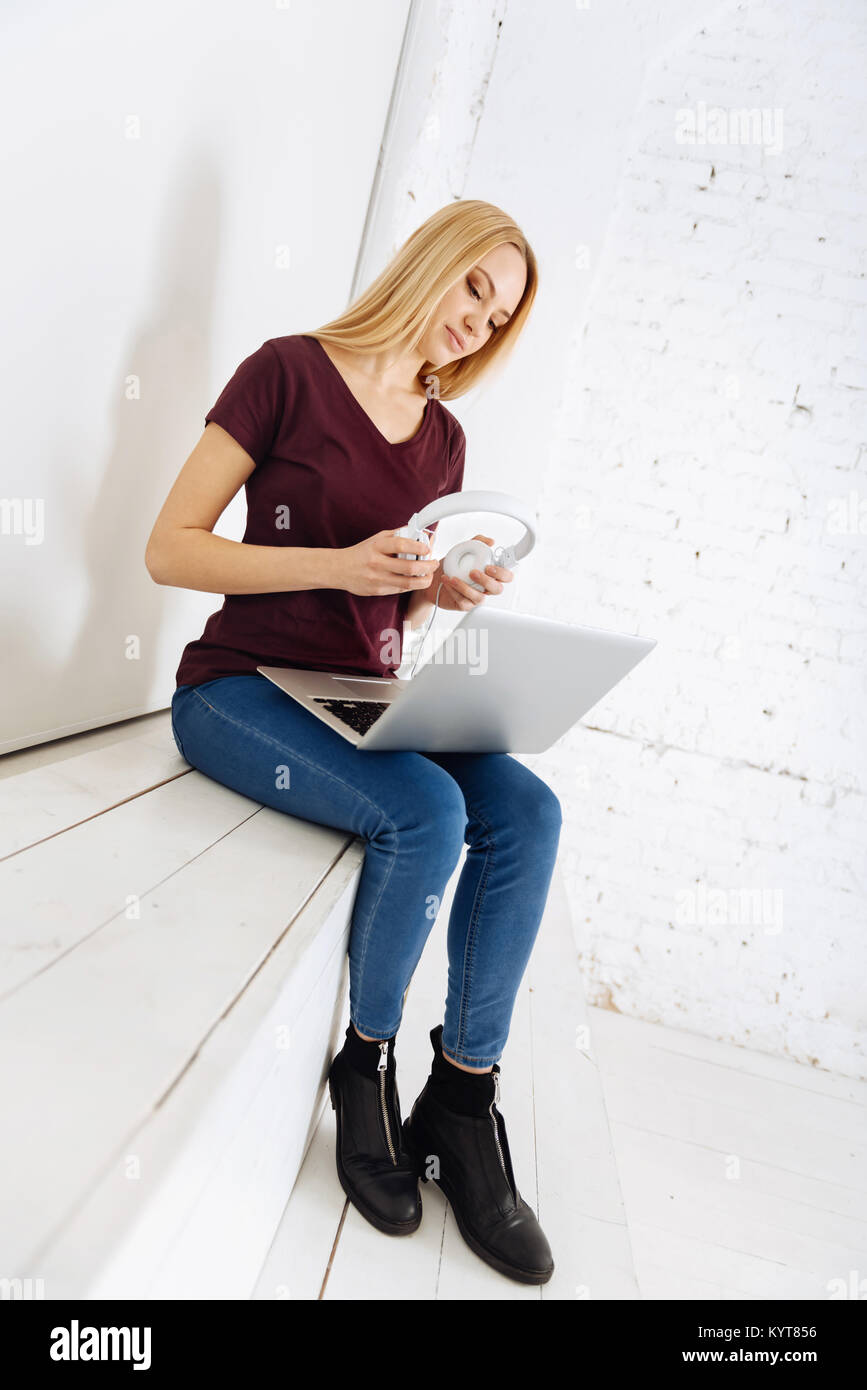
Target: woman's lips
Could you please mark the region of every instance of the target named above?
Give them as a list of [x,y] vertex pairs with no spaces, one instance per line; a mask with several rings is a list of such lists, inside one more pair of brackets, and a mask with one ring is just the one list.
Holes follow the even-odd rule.
[[447,324],[446,328],[454,345],[458,351],[463,351],[463,344],[454,332]]

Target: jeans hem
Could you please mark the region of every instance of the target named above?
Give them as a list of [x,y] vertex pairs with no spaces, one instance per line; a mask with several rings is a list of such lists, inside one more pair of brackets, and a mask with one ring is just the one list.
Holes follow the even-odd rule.
[[350,1016],[350,1021],[358,1032],[365,1034],[367,1038],[379,1041],[395,1037],[400,1027],[400,1021],[393,1027],[386,1031],[367,1026]]
[[450,1061],[459,1063],[465,1066],[483,1068],[492,1066],[498,1062],[501,1054],[487,1058],[467,1056],[459,1054],[453,1057],[450,1052],[444,1047],[442,1047],[442,1052]]

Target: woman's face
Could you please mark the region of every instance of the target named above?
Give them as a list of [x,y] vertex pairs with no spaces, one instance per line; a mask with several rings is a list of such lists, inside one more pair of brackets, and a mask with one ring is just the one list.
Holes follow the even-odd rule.
[[438,304],[429,329],[418,345],[426,360],[439,367],[474,353],[503,328],[519,303],[526,284],[526,264],[518,249],[509,243],[497,247],[479,260],[464,277],[449,289]]

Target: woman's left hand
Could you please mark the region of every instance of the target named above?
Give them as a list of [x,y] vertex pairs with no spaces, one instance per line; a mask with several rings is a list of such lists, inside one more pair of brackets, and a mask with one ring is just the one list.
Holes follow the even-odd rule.
[[[489,594],[499,594],[503,592],[504,584],[512,581],[514,572],[504,566],[488,565],[483,572],[476,569],[470,570],[470,577],[476,582],[484,585],[486,592],[480,592],[461,579],[445,576],[442,571],[442,560],[439,569],[434,575],[431,584],[424,592],[434,598],[441,580],[442,584],[438,607],[448,611],[469,611],[483,601]],[[481,534],[472,538],[493,546],[493,538]]]

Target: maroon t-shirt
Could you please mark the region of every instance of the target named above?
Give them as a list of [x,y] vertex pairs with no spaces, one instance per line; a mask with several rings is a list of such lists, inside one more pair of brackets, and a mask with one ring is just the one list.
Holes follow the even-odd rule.
[[[403,527],[430,500],[462,489],[466,438],[459,422],[438,399],[427,400],[421,425],[412,438],[392,445],[377,429],[316,337],[298,334],[269,339],[241,363],[204,420],[217,422],[250,454],[256,465],[246,482],[247,520],[243,541],[250,544],[332,548],[350,546],[382,530]],[[194,685],[222,676],[255,672],[257,665],[301,667],[352,674],[393,675],[401,662],[387,646],[387,629],[403,635],[403,623],[412,591],[384,596],[358,596],[341,589],[320,589],[226,596],[221,608],[208,619],[201,637],[185,646],[176,675],[177,685]]]

